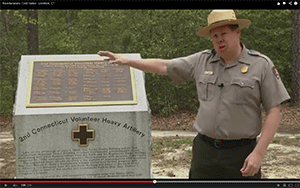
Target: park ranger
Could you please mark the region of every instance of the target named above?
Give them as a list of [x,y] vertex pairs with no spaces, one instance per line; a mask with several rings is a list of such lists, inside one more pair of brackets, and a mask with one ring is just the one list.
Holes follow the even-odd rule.
[[[268,146],[278,129],[280,121],[280,104],[290,98],[272,61],[266,56],[256,51],[248,50],[240,40],[241,30],[249,25],[251,21],[247,19],[237,19],[233,10],[214,10],[209,14],[207,26],[200,28],[198,32],[200,36],[210,37],[214,46],[214,50],[205,50],[189,56],[169,60],[157,59],[149,59],[131,60],[107,51],[101,51],[97,54],[108,56],[112,63],[131,66],[149,72],[170,76],[176,84],[189,80],[195,80],[200,105],[199,110],[194,126],[199,133],[193,141],[193,156],[189,175],[190,179],[207,179],[212,178],[217,179],[226,178],[230,179],[245,178],[261,179],[260,167]],[[261,103],[266,112],[266,118],[263,126],[261,116]],[[256,142],[256,137],[261,134],[260,139]]]

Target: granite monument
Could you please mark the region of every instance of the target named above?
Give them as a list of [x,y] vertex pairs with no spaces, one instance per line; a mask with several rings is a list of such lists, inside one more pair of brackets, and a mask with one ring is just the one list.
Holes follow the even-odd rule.
[[[105,178],[150,178],[151,152],[150,114],[144,86],[144,75],[142,71],[130,67],[111,64],[107,58],[96,55],[26,55],[21,57],[19,65],[18,84],[14,109],[14,132],[16,152],[16,178]],[[121,54],[129,58],[137,59],[141,58],[139,54]]]

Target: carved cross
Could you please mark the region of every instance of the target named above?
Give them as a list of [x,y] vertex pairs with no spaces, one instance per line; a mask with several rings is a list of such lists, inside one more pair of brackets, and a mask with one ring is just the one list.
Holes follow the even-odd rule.
[[88,130],[88,124],[78,124],[78,130],[72,130],[72,140],[80,141],[78,143],[79,146],[88,146],[89,144],[88,140],[94,140],[95,135],[94,130]]

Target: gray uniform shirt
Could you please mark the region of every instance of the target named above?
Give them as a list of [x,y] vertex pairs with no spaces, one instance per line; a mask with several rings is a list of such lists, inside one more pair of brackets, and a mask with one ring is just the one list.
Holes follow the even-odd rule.
[[200,133],[215,139],[225,139],[230,140],[248,138],[255,138],[260,134],[262,125],[261,110],[260,106],[262,105],[266,111],[290,98],[284,86],[272,61],[266,56],[255,51],[249,50],[243,44],[243,49],[241,54],[237,60],[232,64],[228,65],[222,60],[214,50],[207,50],[185,57],[172,59],[172,62],[167,64],[167,68],[168,74],[176,84],[193,79],[196,83],[198,97],[200,102],[200,106],[197,117],[194,124],[195,129]]

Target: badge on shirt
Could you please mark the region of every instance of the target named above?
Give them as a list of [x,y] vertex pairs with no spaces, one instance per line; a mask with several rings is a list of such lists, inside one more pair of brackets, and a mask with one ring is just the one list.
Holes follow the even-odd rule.
[[241,72],[244,74],[248,72],[249,68],[249,67],[245,65],[241,67]]
[[274,75],[278,80],[279,78],[279,73],[275,66],[273,66],[272,69]]

